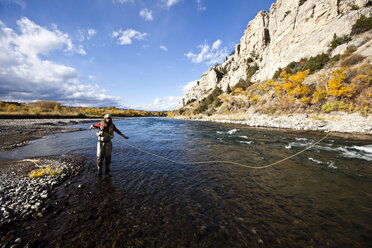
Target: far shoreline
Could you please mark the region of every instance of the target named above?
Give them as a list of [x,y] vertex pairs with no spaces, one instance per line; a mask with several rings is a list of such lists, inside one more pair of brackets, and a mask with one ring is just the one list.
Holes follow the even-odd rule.
[[318,133],[332,132],[331,136],[346,139],[360,140],[367,141],[372,141],[372,115],[363,116],[357,113],[351,114],[343,113],[337,112],[339,113],[325,114],[320,116],[316,114],[304,114],[274,115],[270,115],[254,113],[237,114],[229,115],[195,116],[190,117],[184,116],[176,116],[170,118],[189,121],[194,121],[209,122],[225,124],[232,124],[245,126],[254,129],[254,128],[263,129],[270,129],[278,131],[305,133],[308,132],[320,132]]
[[[0,114],[0,119],[101,119],[104,117],[102,116],[95,116],[77,115],[46,115],[40,114],[42,115],[14,114]],[[140,116],[142,115],[134,116],[114,115],[111,116],[114,118],[123,118],[142,117],[155,117],[153,116]]]

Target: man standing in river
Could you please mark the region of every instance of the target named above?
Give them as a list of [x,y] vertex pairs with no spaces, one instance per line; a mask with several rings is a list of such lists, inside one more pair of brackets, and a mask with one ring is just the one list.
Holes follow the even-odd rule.
[[102,175],[102,171],[103,159],[105,159],[105,171],[106,175],[111,175],[109,165],[110,167],[111,160],[112,144],[111,139],[114,138],[114,131],[124,138],[128,140],[128,137],[121,133],[116,127],[113,123],[112,118],[110,114],[106,114],[103,120],[95,125],[91,125],[89,129],[99,128],[99,131],[97,133],[98,138],[97,149],[97,161],[98,175]]

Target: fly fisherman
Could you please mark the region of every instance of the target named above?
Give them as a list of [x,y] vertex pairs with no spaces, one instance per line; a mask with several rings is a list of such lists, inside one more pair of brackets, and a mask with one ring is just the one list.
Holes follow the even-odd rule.
[[123,137],[123,138],[128,139],[128,137],[121,133],[116,127],[113,123],[112,118],[110,114],[106,114],[103,120],[95,125],[91,125],[89,129],[99,128],[99,131],[97,133],[98,138],[97,149],[97,159],[98,175],[102,175],[102,171],[103,159],[105,159],[105,171],[106,175],[110,175],[110,168],[109,168],[111,161],[112,144],[111,139],[114,138],[114,131]]

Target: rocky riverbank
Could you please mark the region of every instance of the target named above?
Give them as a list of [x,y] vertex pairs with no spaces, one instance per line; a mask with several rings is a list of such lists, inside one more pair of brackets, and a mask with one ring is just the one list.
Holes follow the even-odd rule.
[[330,131],[334,132],[354,134],[372,135],[372,115],[363,116],[357,113],[350,114],[339,112],[338,113],[322,114],[300,114],[278,115],[274,115],[242,113],[223,115],[202,116],[186,117],[179,116],[175,118],[202,121],[210,121],[224,123],[229,123],[246,125],[252,127],[282,128],[287,129],[310,131],[321,131],[326,132]]
[[59,157],[50,157],[35,159],[29,159],[17,161],[11,161],[5,164],[1,164],[0,169],[0,213],[1,247],[9,247],[15,244],[22,244],[22,239],[15,236],[12,231],[14,225],[34,219],[42,218],[53,206],[54,202],[53,199],[56,192],[56,187],[68,179],[71,179],[80,173],[84,166],[83,158],[72,157],[68,156],[63,156]]
[[[86,159],[75,155],[73,156],[61,155],[63,156],[54,156],[13,161],[15,160],[0,159],[0,234],[1,238],[0,243],[0,247],[21,247],[25,245],[28,247],[37,247],[38,233],[35,238],[26,237],[20,233],[28,231],[32,233],[32,228],[29,223],[32,221],[42,220],[45,215],[51,215],[60,208],[64,208],[68,201],[62,202],[56,202],[56,192],[61,184],[65,183],[65,188],[71,184],[71,180],[77,176],[85,167],[86,163]],[[91,122],[100,120],[96,119],[0,119],[2,129],[0,129],[0,151],[26,145],[28,141],[33,139],[42,138],[46,135],[54,133],[65,132],[79,131],[79,128],[73,128],[66,126],[86,122]]]
[[66,126],[80,123],[98,121],[101,119],[99,118],[74,119],[68,118],[70,119],[0,119],[0,124],[2,128],[0,130],[0,151],[26,145],[28,141],[39,138],[41,138],[46,135],[54,133],[67,132],[78,131],[81,129],[68,127]]

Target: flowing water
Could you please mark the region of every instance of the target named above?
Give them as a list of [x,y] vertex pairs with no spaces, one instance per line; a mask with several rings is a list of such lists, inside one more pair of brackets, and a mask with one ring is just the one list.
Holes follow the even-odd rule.
[[[139,151],[125,144],[118,134],[113,141],[112,177],[97,177],[91,173],[77,179],[87,187],[83,190],[67,191],[59,190],[57,194],[70,195],[71,199],[64,210],[44,221],[50,225],[42,237],[49,246],[100,247],[130,246],[135,247],[327,247],[367,247],[371,245],[372,223],[372,144],[365,141],[353,141],[330,137],[296,157],[266,169],[255,170],[235,165],[214,163],[201,165],[190,165],[176,164]],[[278,131],[270,129],[255,129],[237,125],[182,121],[159,118],[131,118],[115,121],[116,127],[130,138],[127,142],[159,155],[186,162],[216,160],[227,160],[254,166],[266,165],[296,153],[324,136],[324,133]],[[96,148],[96,132],[87,131],[51,135],[44,139],[32,141],[29,145],[5,152],[0,155],[9,158],[19,158],[67,154],[82,154],[88,157],[88,163],[94,163]],[[87,128],[90,124],[80,124],[73,127]]]

